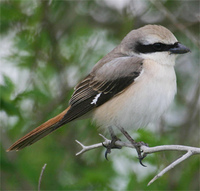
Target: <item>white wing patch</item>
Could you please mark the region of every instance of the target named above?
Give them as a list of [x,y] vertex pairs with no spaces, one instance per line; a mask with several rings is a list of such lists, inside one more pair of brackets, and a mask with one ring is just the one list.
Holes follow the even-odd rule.
[[99,95],[98,93],[92,101],[91,104],[96,104],[98,100],[98,99],[101,95],[101,93],[99,93]]
[[138,80],[142,75],[144,73],[144,69],[142,69],[139,75],[137,75],[139,76],[135,78],[134,81],[134,82]]

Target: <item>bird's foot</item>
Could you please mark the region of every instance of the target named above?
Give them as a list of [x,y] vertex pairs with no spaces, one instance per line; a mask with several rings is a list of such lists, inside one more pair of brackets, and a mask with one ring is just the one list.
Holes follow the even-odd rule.
[[147,155],[146,153],[145,155],[141,149],[141,146],[148,146],[146,143],[142,142],[137,142],[126,132],[128,131],[123,130],[125,129],[121,127],[120,129],[119,127],[120,130],[124,135],[130,142],[135,148],[137,152],[139,161],[142,166],[146,167],[142,162],[142,161]]
[[141,149],[141,146],[148,146],[148,144],[141,141],[142,142],[135,142],[133,139],[134,142],[131,141],[131,142],[135,148],[137,152],[139,161],[142,166],[146,167],[147,166],[143,164],[142,161],[147,155],[146,153],[145,155]]
[[102,142],[103,145],[106,149],[105,156],[106,160],[108,160],[107,156],[109,155],[107,154],[110,154],[112,149],[121,149],[122,147],[115,144],[116,142],[116,141],[120,140],[117,136],[113,135],[112,138],[111,142],[107,145],[104,145]]

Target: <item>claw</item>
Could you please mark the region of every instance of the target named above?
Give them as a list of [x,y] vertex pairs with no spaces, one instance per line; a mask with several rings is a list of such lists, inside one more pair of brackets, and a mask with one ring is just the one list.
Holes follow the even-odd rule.
[[109,156],[107,155],[111,153],[111,148],[108,147],[110,146],[107,146],[102,143],[102,145],[106,148],[105,155],[106,160],[108,160],[109,161],[107,156]]
[[106,160],[108,160],[108,156],[107,158],[108,154],[110,154],[112,149],[120,149],[123,147],[115,145],[115,143],[117,140],[121,140],[115,136],[113,136],[111,141],[112,142],[107,145],[102,144],[104,143],[101,144],[106,148],[105,156]]
[[108,151],[108,148],[105,152],[105,157],[107,161],[109,161],[107,156],[108,156],[109,153],[110,155],[110,151]]
[[139,163],[144,167],[148,167],[142,163],[142,159],[139,159]]
[[137,159],[139,159],[139,163],[144,167],[148,167],[142,163],[142,160],[146,157],[141,157],[141,156]]
[[138,154],[139,163],[144,167],[148,167],[142,163],[142,161],[147,155],[148,154],[143,154],[142,156],[142,150],[141,152],[140,148],[142,145],[146,145],[146,143],[141,142],[137,142],[139,143],[136,143],[135,147]]

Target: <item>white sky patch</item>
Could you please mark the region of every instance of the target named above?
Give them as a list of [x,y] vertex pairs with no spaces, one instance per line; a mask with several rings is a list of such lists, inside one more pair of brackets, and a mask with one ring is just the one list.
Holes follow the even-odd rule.
[[12,54],[13,46],[13,41],[14,33],[11,33],[6,36],[1,36],[0,41],[1,46],[0,47],[0,84],[3,84],[3,75],[6,75],[11,76],[12,74],[12,80],[15,80],[17,77],[17,72],[16,67],[7,60],[5,59]]
[[99,95],[98,93],[92,101],[91,104],[96,104],[98,100],[98,99],[101,95],[101,93],[99,93]]
[[108,1],[104,0],[104,1],[108,6],[113,8],[114,7],[119,10],[121,10],[125,7],[130,3],[130,0],[110,0]]
[[[16,31],[12,31],[5,35],[1,35],[0,38],[0,45],[1,43],[0,50],[0,84],[4,85],[4,79],[3,77],[4,75],[10,78],[15,85],[15,94],[13,94],[14,98],[16,93],[17,94],[27,88],[28,85],[29,87],[28,80],[30,77],[30,72],[26,69],[19,68],[17,65],[18,61],[19,60],[16,60],[16,64],[12,59],[10,61],[9,57],[11,57],[17,51],[14,44],[14,38],[16,34]],[[18,50],[18,55],[27,55],[27,52],[19,52]]]

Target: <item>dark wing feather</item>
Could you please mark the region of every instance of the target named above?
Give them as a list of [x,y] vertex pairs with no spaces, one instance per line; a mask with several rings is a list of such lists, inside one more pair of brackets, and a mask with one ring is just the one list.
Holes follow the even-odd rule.
[[120,58],[116,58],[109,62],[104,64],[99,69],[94,70],[75,87],[75,90],[69,103],[71,107],[64,117],[62,121],[65,123],[82,116],[91,110],[103,104],[126,89],[129,85],[133,83],[135,79],[139,76],[142,70],[142,59],[135,57],[122,57]]

